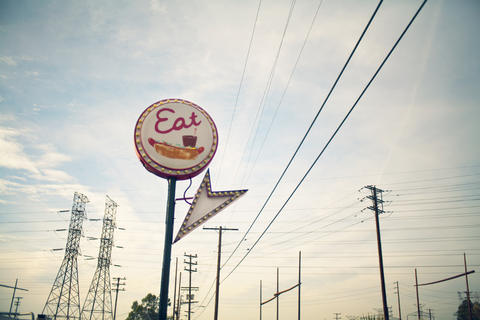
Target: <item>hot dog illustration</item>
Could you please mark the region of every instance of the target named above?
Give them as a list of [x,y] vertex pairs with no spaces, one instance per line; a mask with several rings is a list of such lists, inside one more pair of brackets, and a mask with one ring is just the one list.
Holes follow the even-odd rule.
[[166,142],[162,141],[157,141],[152,138],[148,139],[149,144],[153,146],[158,154],[168,158],[174,159],[187,160],[195,160],[198,156],[200,154],[204,151],[204,147],[196,148],[191,146],[187,146],[183,147],[178,145],[172,145]]

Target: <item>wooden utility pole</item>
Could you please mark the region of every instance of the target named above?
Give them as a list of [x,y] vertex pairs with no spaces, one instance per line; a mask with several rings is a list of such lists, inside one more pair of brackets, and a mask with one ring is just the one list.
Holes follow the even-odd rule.
[[29,290],[17,287],[18,281],[18,279],[16,279],[15,286],[13,287],[6,285],[4,285],[0,284],[0,286],[8,288],[14,289],[12,297],[12,301],[10,307],[10,314],[12,311],[13,303],[15,298],[15,294],[17,289],[20,290],[27,291]]
[[299,251],[299,266],[298,283],[298,320],[302,319],[301,318],[301,251]]
[[191,309],[192,297],[191,290],[192,292],[191,280],[192,272],[197,272],[197,269],[192,269],[192,265],[196,265],[199,263],[195,262],[192,262],[192,258],[197,258],[197,255],[187,255],[185,252],[184,256],[189,258],[189,261],[184,260],[184,264],[185,263],[189,265],[189,269],[188,270],[185,266],[185,271],[188,271],[189,273],[189,282],[188,293],[189,291],[188,298],[188,320],[192,319],[191,318]]
[[125,289],[124,288],[120,289],[119,288],[120,285],[125,285],[125,283],[120,283],[120,280],[126,280],[125,276],[124,278],[116,277],[118,278],[112,278],[117,281],[116,284],[116,288],[111,290],[117,291],[116,292],[116,294],[114,310],[113,320],[117,319],[116,318],[116,313],[118,297],[118,292],[121,291],[125,291]]
[[432,309],[428,309],[429,311],[429,320],[432,320]]
[[18,318],[18,314],[17,316],[19,306],[20,304],[20,299],[24,298],[22,297],[16,297],[17,301],[15,303],[16,308],[15,311],[15,316],[13,317]]
[[269,299],[265,301],[262,301],[262,281],[260,281],[260,320],[262,319],[262,305],[266,304],[274,300],[276,300],[277,304],[276,317],[277,320],[279,319],[279,299],[280,295],[288,292],[292,290],[297,287],[298,287],[298,320],[300,320],[301,313],[301,252],[299,252],[299,266],[298,283],[288,289],[281,291],[279,291],[279,268],[277,268],[277,291],[272,298]]
[[238,231],[238,229],[225,228],[221,226],[218,228],[205,228],[204,226],[203,230],[214,230],[218,231],[219,235],[218,247],[217,268],[216,286],[215,297],[215,303],[214,320],[218,320],[219,297],[220,277],[221,254],[222,232],[225,231]]
[[263,306],[262,299],[262,280],[260,280],[260,315],[259,319],[262,320],[262,304]]
[[172,320],[177,320],[180,318],[181,302],[181,292],[180,294],[181,288],[181,278],[182,274],[180,271],[179,278],[179,286],[178,291],[177,306],[175,310],[174,308],[174,319]]
[[[279,295],[277,294],[276,299],[276,320],[279,320]],[[276,290],[278,294],[279,290],[279,269],[277,266],[277,290]]]
[[401,320],[401,312],[400,299],[399,288],[399,284],[397,280],[396,282],[397,296],[398,300],[399,316],[399,320]]
[[374,211],[375,217],[376,228],[377,240],[378,253],[380,274],[383,305],[383,312],[385,320],[389,320],[389,314],[387,300],[385,281],[383,261],[383,256],[382,252],[380,231],[379,218],[379,214],[384,213],[383,207],[382,192],[384,191],[379,189],[374,186],[366,186],[367,189],[371,190],[372,195],[366,197],[373,201],[373,207],[369,207],[370,210]]
[[[476,272],[474,270],[468,271],[467,272],[466,259],[465,255],[464,253],[465,272],[461,274],[444,279],[439,280],[427,283],[419,284],[418,283],[417,273],[417,269],[415,269],[415,282],[417,298],[417,309],[419,314],[418,318],[420,319],[420,306],[419,301],[418,288],[419,286],[423,286],[435,284],[455,279],[461,277],[465,276],[466,278],[467,294],[467,298],[469,302],[469,295],[468,278],[468,274],[471,274]],[[460,302],[462,301],[462,297],[460,295]],[[469,311],[471,317],[471,313],[469,309]],[[470,306],[470,304],[467,305]],[[469,319],[472,320],[472,318]]]
[[418,320],[422,319],[421,318],[420,307],[419,299],[418,286],[418,281],[417,270],[415,267],[415,278],[416,294],[417,306]]
[[176,304],[177,285],[177,281],[178,265],[178,257],[176,257],[175,277],[174,291],[173,306],[173,319],[175,320]]
[[466,281],[467,297],[467,303],[469,314],[469,319],[472,320],[472,314],[470,298],[469,289],[468,276],[466,259],[466,255],[464,252],[464,259],[465,277]]

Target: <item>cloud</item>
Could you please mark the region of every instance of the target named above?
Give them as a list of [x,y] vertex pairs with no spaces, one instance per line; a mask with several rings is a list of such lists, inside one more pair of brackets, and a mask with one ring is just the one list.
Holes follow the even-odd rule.
[[15,129],[9,128],[4,128],[0,127],[0,149],[3,151],[0,156],[0,167],[5,167],[11,169],[24,169],[36,174],[40,173],[33,162],[24,154],[22,145],[14,140],[21,133]]
[[3,179],[0,179],[0,194],[4,195],[8,195],[15,194],[22,186],[23,185],[16,182],[15,182]]
[[17,65],[16,60],[15,62],[14,58],[10,57],[0,57],[0,61],[2,61],[9,65],[13,66]]
[[27,61],[31,61],[34,59],[26,57],[22,56],[23,57],[19,57],[3,56],[5,57],[0,57],[0,62],[3,62],[11,66],[15,66],[19,63],[17,62]]
[[150,3],[152,10],[162,14],[167,12],[166,6],[165,3],[161,3],[160,1],[156,0],[151,0]]
[[71,158],[67,155],[57,152],[55,147],[50,144],[38,143],[35,138],[31,138],[28,132],[12,128],[0,127],[0,147],[3,152],[0,155],[0,166],[8,169],[25,170],[28,172],[28,176],[34,179],[62,183],[74,179],[65,172],[53,169],[65,162],[71,161]]
[[55,182],[62,183],[73,180],[74,178],[63,171],[51,169],[46,169],[41,171],[41,174],[37,175],[38,174],[31,175],[32,178],[39,180],[43,180]]
[[10,122],[15,121],[16,117],[12,115],[0,114],[0,122]]
[[[88,190],[88,187],[75,183],[65,184],[67,183],[59,184],[53,183],[49,184],[35,183],[37,184],[27,183],[20,183],[4,179],[0,179],[0,194],[4,196],[15,195],[21,194],[27,196],[30,201],[37,202],[43,202],[47,196],[59,197],[65,199],[71,199],[74,192],[80,190]],[[42,175],[40,179],[45,180],[49,178],[52,180],[54,175],[47,173],[47,175]],[[19,202],[9,202],[11,203],[15,203],[19,204]],[[90,200],[90,192],[89,195]]]
[[25,71],[25,74],[28,76],[38,76],[39,74],[38,72],[32,71]]
[[11,204],[14,202],[10,202],[5,200],[0,199],[0,204]]
[[55,151],[55,147],[53,145],[49,144],[43,144],[38,146],[38,150],[39,149],[44,152],[38,159],[38,166],[44,168],[55,167],[61,164],[61,163],[71,161],[71,157],[67,155],[59,153],[60,152]]

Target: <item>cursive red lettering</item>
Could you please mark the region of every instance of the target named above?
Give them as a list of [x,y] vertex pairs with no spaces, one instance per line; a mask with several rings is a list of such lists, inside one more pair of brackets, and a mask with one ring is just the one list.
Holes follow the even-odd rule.
[[200,121],[197,123],[195,119],[196,119],[197,116],[193,111],[192,114],[190,117],[190,118],[192,121],[190,127],[193,123],[193,125],[198,126],[201,124],[201,121]]
[[164,109],[160,109],[157,113],[157,118],[158,120],[155,125],[155,131],[161,134],[165,134],[170,132],[174,130],[177,131],[190,128],[192,125],[197,126],[201,125],[201,121],[196,121],[197,116],[194,111],[189,118],[191,120],[190,124],[187,125],[184,118],[182,117],[178,117],[173,123],[172,127],[166,130],[161,130],[160,128],[160,124],[169,120],[169,117],[165,118],[160,116],[161,113],[165,111],[168,112],[174,113],[176,112],[172,109],[168,108],[162,108]]
[[185,123],[185,119],[182,117],[180,117],[175,120],[175,121],[172,128],[173,130],[177,130],[177,131],[182,129],[183,128],[188,128]]
[[170,119],[168,118],[161,118],[160,115],[161,112],[166,111],[173,113],[175,113],[175,111],[169,108],[162,108],[164,109],[160,109],[157,113],[157,118],[158,120],[155,125],[155,131],[159,132],[157,133],[165,134],[171,132],[173,129],[173,127],[169,129],[164,131],[160,130],[159,125],[162,122],[168,121]]

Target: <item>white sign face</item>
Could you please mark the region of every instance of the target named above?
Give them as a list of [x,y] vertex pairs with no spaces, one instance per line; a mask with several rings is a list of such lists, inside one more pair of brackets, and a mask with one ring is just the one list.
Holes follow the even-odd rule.
[[212,191],[211,180],[208,169],[207,172],[197,191],[187,214],[173,243],[178,241],[223,210],[225,209],[245,194],[249,190]]
[[137,122],[135,130],[135,144],[137,155],[148,171],[164,178],[175,177],[181,180],[191,178],[205,170],[215,154],[218,143],[218,136],[216,127],[212,119],[204,110],[194,103],[180,99],[166,99],[153,104],[144,111]]

